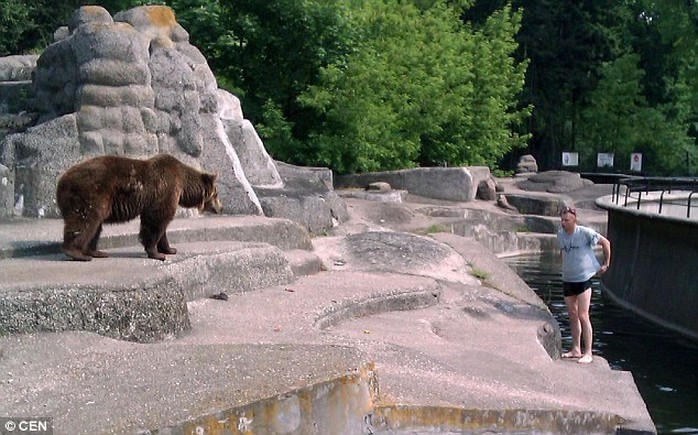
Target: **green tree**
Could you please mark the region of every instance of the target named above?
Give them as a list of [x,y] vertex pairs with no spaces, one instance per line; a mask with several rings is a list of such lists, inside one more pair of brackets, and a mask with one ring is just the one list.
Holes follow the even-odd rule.
[[22,53],[27,49],[26,44],[26,40],[31,32],[36,30],[36,25],[31,18],[34,8],[21,0],[0,0],[0,56],[5,56]]
[[53,42],[53,34],[61,26],[68,25],[74,11],[82,5],[97,5],[102,6],[109,10],[112,14],[146,2],[146,0],[101,0],[97,1],[81,0],[65,0],[58,2],[51,0],[34,0],[30,2],[25,0],[0,0],[0,56],[4,56],[40,52],[48,45]]
[[[203,51],[221,86],[239,96],[247,118],[252,120],[271,154],[278,159],[297,164],[325,164],[340,172],[428,165],[494,164],[507,151],[526,142],[526,136],[512,133],[528,114],[517,107],[517,96],[522,86],[525,63],[516,63],[511,56],[516,48],[514,37],[520,25],[520,15],[507,6],[486,17],[482,12],[474,26],[462,21],[470,1],[386,0],[369,1],[359,0],[239,0],[232,2],[217,0],[171,0],[162,2],[172,7],[180,23],[188,30],[191,42]],[[96,2],[113,13],[144,3],[144,0],[109,0]],[[69,20],[69,13],[61,13],[62,25]],[[83,2],[71,2],[71,10]]]
[[526,139],[512,133],[512,126],[525,118],[525,111],[516,111],[516,96],[523,84],[524,65],[515,63],[510,56],[516,47],[513,36],[518,28],[518,15],[507,8],[494,15],[480,31],[474,31],[459,20],[463,10],[445,2],[432,2],[428,5],[394,0],[351,2],[355,28],[363,30],[357,39],[356,49],[345,63],[324,68],[321,81],[301,96],[302,103],[323,115],[311,137],[314,149],[318,150],[316,163],[328,165],[340,172],[366,171],[410,167],[418,164],[429,165],[495,164],[497,159],[513,147],[521,145]]
[[341,64],[347,52],[351,50],[351,33],[344,9],[338,1],[310,0],[271,0],[267,1],[247,0],[227,1],[207,0],[175,0],[170,3],[177,13],[178,20],[189,30],[192,43],[200,47],[205,54],[221,85],[240,98],[246,117],[252,121],[264,139],[266,147],[275,158],[294,163],[305,163],[313,152],[305,141],[316,122],[315,112],[300,105],[297,98],[306,89],[317,82],[321,68],[331,64]]
[[674,0],[661,2],[638,1],[633,2],[635,13],[638,17],[633,28],[636,43],[634,45],[636,51],[641,54],[643,68],[648,72],[644,83],[649,104],[660,109],[667,122],[673,126],[678,138],[668,138],[667,147],[672,148],[659,156],[658,160],[664,162],[663,167],[668,166],[665,161],[667,155],[674,156],[676,161],[671,165],[677,172],[692,175],[698,174],[698,63],[698,3]]
[[630,1],[629,6],[628,41],[623,47],[624,54],[602,65],[599,86],[589,93],[588,105],[583,109],[577,136],[580,151],[587,155],[589,163],[593,162],[594,154],[603,148],[620,154],[619,167],[625,170],[629,152],[644,152],[643,169],[652,174],[675,175],[691,172],[690,161],[696,154],[695,123],[698,107],[696,96],[695,60],[697,53],[698,7],[681,2]]
[[602,64],[618,57],[627,41],[627,23],[631,18],[624,3],[613,0],[575,2],[554,0],[520,0],[515,4],[523,4],[524,10],[522,29],[517,39],[521,46],[520,57],[530,59],[523,101],[534,106],[530,127],[533,138],[528,151],[534,154],[542,168],[558,167],[561,151],[577,151],[576,136],[578,129],[576,124],[581,110],[588,104],[587,97],[596,86]]
[[597,152],[613,152],[617,160],[616,166],[628,167],[631,152],[642,152],[645,157],[643,163],[646,171],[667,175],[676,173],[687,148],[691,142],[682,123],[667,118],[660,107],[651,107],[644,95],[643,83],[644,71],[639,67],[640,55],[630,53],[603,65],[601,69],[601,79],[598,86],[589,96],[590,103],[582,112],[578,136],[581,153],[588,166],[594,165]]

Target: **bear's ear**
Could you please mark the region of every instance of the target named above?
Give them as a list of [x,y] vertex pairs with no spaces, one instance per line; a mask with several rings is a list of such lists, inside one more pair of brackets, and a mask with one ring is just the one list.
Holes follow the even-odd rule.
[[202,174],[202,178],[204,179],[207,184],[214,185],[220,175],[217,173],[208,173],[206,172]]

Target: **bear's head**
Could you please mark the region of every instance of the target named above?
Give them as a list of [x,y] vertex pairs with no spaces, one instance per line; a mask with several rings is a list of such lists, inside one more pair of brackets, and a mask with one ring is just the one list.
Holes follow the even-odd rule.
[[202,178],[205,188],[205,190],[202,201],[198,208],[200,212],[205,212],[220,213],[223,207],[219,199],[216,182],[218,178],[218,174],[203,173]]

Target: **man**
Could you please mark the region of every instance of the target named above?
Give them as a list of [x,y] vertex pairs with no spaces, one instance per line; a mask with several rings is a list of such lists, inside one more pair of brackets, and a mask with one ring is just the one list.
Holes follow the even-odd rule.
[[[561,228],[557,234],[557,241],[563,257],[562,274],[564,296],[569,316],[572,336],[572,348],[561,356],[565,358],[578,358],[578,363],[587,364],[592,362],[592,340],[593,332],[589,312],[591,297],[591,278],[595,275],[605,273],[610,265],[611,255],[611,245],[609,240],[592,229],[577,224],[577,211],[572,208],[565,208],[561,214]],[[601,244],[604,260],[603,265],[599,264],[593,249],[596,244]],[[581,342],[583,337],[583,348]]]

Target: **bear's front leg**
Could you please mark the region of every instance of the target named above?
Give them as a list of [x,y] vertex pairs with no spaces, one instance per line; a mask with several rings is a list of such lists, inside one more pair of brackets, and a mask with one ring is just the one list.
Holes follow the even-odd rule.
[[100,224],[95,234],[90,242],[89,242],[87,250],[85,254],[90,256],[94,258],[106,258],[110,256],[107,253],[99,250],[97,248],[98,241],[102,231],[102,225]]
[[148,256],[148,258],[154,259],[162,261],[166,260],[166,256],[164,254],[157,252],[157,250],[153,248],[151,249],[146,248],[146,252]]
[[158,245],[165,232],[167,225],[169,221],[163,223],[151,218],[144,214],[141,217],[141,225],[139,237],[141,242],[142,243],[149,258],[165,261],[166,257],[165,254],[158,251]]
[[91,261],[92,257],[88,255],[83,254],[80,250],[74,248],[66,247],[64,244],[61,249],[67,256],[74,260],[79,261]]

